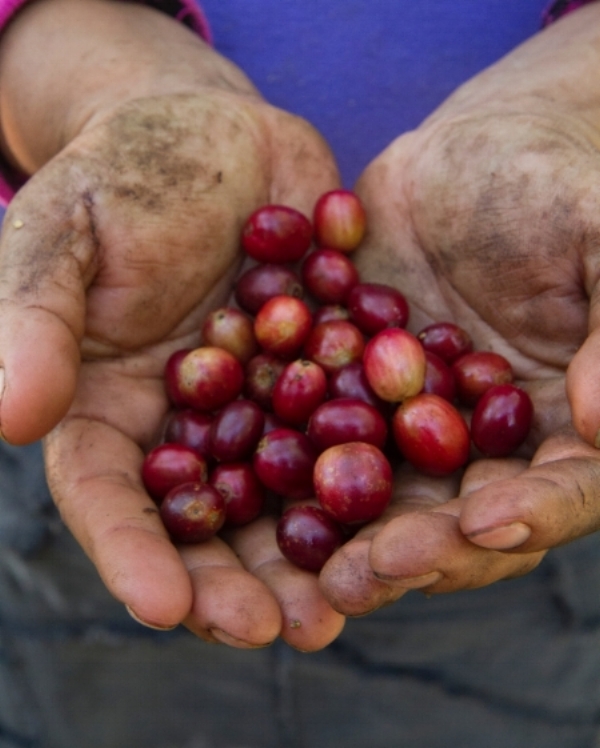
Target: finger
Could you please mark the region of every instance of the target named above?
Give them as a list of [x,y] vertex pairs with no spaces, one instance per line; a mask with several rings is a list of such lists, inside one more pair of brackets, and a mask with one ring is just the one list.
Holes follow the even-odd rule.
[[84,204],[71,200],[68,186],[58,195],[35,178],[14,199],[6,214],[0,239],[0,366],[4,372],[4,383],[0,411],[0,425],[4,438],[15,444],[23,444],[41,438],[64,416],[74,395],[79,363],[79,344],[83,335],[84,317],[84,280],[91,270],[95,254],[93,234]]
[[460,519],[461,530],[473,544],[486,548],[508,551],[532,552],[546,549],[569,542],[600,528],[600,456],[597,450],[586,443],[570,428],[558,433],[543,444],[535,455],[530,468],[515,477],[497,481],[469,494],[465,499]]
[[362,528],[332,556],[321,571],[320,580],[321,589],[334,608],[348,616],[358,616],[367,614],[398,599],[410,589],[429,584],[428,578],[405,583],[396,581],[392,575],[387,579],[374,573],[370,559],[372,539],[399,516],[443,503],[455,496],[458,490],[457,478],[437,478],[420,475],[406,465],[396,471],[394,483],[394,496],[391,504],[381,517]]
[[48,438],[46,447],[49,481],[62,517],[93,562],[110,592],[127,607],[134,618],[153,628],[169,629],[184,621],[192,631],[205,638],[240,647],[264,646],[277,636],[281,624],[278,604],[265,586],[245,571],[231,549],[220,540],[183,549],[179,552],[171,542],[161,522],[156,504],[145,493],[139,478],[143,455],[135,443],[111,426],[79,418],[69,418]]
[[233,550],[220,538],[216,537],[205,543],[180,547],[181,557],[190,575],[194,591],[194,597],[191,611],[184,622],[188,629],[205,640],[216,641],[238,648],[254,648],[267,646],[278,636],[282,625],[281,614],[278,602],[265,584],[245,570]]
[[176,549],[170,541],[160,519],[156,505],[147,495],[141,484],[140,475],[143,453],[132,440],[110,425],[81,418],[69,418],[51,433],[45,444],[48,481],[62,518],[92,561],[110,592],[140,619],[161,629],[175,626],[186,617],[192,607],[192,587],[189,576]]
[[316,651],[330,644],[341,633],[345,621],[344,617],[333,609],[321,592],[316,574],[299,568],[285,559],[278,548],[275,535],[276,521],[274,517],[264,516],[251,524],[231,533],[227,538],[246,569],[259,579],[269,588],[279,603],[282,617],[281,638],[291,646],[301,651]]
[[518,576],[527,573],[541,561],[543,553],[505,554],[481,548],[469,542],[460,530],[459,519],[465,497],[498,480],[506,479],[522,473],[527,463],[519,460],[482,460],[471,464],[465,473],[461,487],[461,496],[431,508],[405,513],[392,520],[373,538],[369,558],[374,574],[381,579],[412,588],[425,589],[429,594],[481,587],[502,579]]
[[[572,360],[567,370],[566,385],[567,396],[571,407],[573,423],[578,432],[589,444],[600,447],[600,382],[597,375],[598,365],[600,358],[600,327],[590,334]],[[592,304],[589,324],[593,324],[594,318],[600,315],[600,311],[596,311],[598,304]]]

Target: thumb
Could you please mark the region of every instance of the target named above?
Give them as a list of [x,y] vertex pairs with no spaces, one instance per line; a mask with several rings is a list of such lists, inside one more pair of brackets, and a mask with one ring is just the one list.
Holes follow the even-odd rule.
[[[0,393],[0,429],[3,437],[12,444],[21,445],[40,439],[64,417],[74,397],[80,360],[79,346],[84,332],[85,291],[84,278],[92,265],[95,250],[88,211],[83,200],[71,199],[62,191],[48,189],[53,180],[45,179],[43,169],[17,195],[7,210],[0,237]],[[61,180],[54,180],[54,184],[69,184]]]

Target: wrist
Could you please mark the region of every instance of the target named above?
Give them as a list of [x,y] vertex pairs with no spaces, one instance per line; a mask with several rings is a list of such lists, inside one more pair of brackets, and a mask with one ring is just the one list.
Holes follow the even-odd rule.
[[250,82],[240,70],[213,50],[194,33],[166,15],[144,5],[103,0],[35,0],[23,8],[10,24],[0,40],[0,142],[5,160],[27,174],[32,174],[82,131],[109,114],[117,107],[134,99],[169,94],[197,92],[205,88],[219,88],[244,95],[258,96]]

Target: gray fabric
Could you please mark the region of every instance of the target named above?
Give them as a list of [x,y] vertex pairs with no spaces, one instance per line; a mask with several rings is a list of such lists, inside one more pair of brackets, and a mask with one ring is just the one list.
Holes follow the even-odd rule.
[[137,625],[102,587],[93,568],[54,514],[42,478],[39,447],[17,450],[0,445],[0,748],[284,748],[509,748],[592,748],[600,745],[600,542],[595,535],[551,553],[543,565],[530,576],[481,590],[427,599],[415,592],[374,615],[349,621],[342,637],[322,653],[300,654],[280,643],[262,651],[244,652],[202,643],[183,630],[167,633],[153,632]]

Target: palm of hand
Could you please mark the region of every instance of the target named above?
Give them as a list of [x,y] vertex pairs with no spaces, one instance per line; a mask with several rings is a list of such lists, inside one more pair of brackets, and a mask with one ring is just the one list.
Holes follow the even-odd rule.
[[[0,252],[4,255],[4,273],[0,280],[1,350],[6,379],[1,415],[4,436],[16,443],[37,439],[55,426],[44,442],[48,480],[62,516],[91,558],[109,589],[142,619],[161,628],[183,621],[200,636],[243,646],[265,645],[279,634],[287,613],[274,584],[264,583],[246,571],[235,551],[219,538],[201,546],[177,549],[171,544],[139,479],[143,452],[156,442],[168,404],[162,380],[165,362],[174,350],[199,344],[200,323],[208,311],[226,300],[239,264],[239,234],[243,221],[260,204],[283,201],[309,213],[318,195],[338,184],[335,164],[324,142],[306,123],[250,97],[206,92],[133,101],[84,131],[29,181],[8,208]],[[292,631],[288,639],[300,648],[320,647],[339,631],[344,619],[325,605],[314,582],[306,597],[327,625],[333,619],[333,631]],[[262,546],[280,561],[273,540]]]
[[[461,481],[421,478],[405,467],[400,471],[393,504],[385,517],[363,530],[324,567],[321,585],[336,608],[348,614],[360,614],[396,598],[412,587],[436,593],[478,586],[526,572],[538,564],[546,550],[597,528],[600,510],[596,479],[600,463],[596,453],[573,429],[565,388],[566,369],[587,335],[590,298],[595,281],[594,258],[599,232],[592,205],[597,154],[582,134],[562,134],[560,122],[516,116],[462,117],[453,120],[435,119],[393,143],[366,171],[356,187],[366,204],[370,227],[367,239],[356,259],[363,277],[397,286],[410,300],[414,333],[434,320],[453,320],[470,331],[477,349],[492,349],[511,359],[518,383],[530,391],[537,413],[531,437],[519,457],[533,458],[530,466],[522,459],[473,461]],[[360,584],[353,583],[351,569],[361,568]]]

